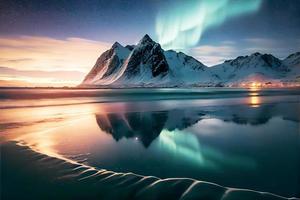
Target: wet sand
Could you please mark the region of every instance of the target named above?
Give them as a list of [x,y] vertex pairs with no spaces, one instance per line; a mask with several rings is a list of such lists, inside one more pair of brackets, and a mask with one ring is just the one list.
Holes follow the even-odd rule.
[[295,199],[297,198],[285,198],[274,194],[249,190],[238,189],[223,187],[216,184],[190,179],[180,178],[160,179],[156,177],[146,176],[142,176],[131,173],[117,173],[110,171],[95,168],[69,161],[47,156],[36,152],[27,147],[18,145],[12,142],[1,144],[1,160],[2,186],[1,199],[110,199],[126,199],[130,200],[139,199],[170,199],[191,200],[196,199],[227,200],[272,200]]

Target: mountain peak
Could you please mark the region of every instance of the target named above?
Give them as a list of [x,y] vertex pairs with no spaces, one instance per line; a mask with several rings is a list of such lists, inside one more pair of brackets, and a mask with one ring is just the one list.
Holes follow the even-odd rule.
[[299,57],[300,56],[300,52],[296,52],[296,53],[291,54],[285,58],[288,59],[294,57]]
[[139,44],[152,43],[153,41],[148,34],[145,34],[140,41]]
[[291,54],[283,60],[284,64],[289,65],[287,66],[293,67],[297,66],[299,69],[300,65],[300,52],[296,52],[296,53]]
[[250,55],[253,56],[258,56],[263,55],[261,53],[257,52],[254,53]]
[[285,59],[281,60],[270,54],[256,52],[250,55],[240,56],[234,59],[225,61],[223,64],[208,68],[196,59],[181,52],[177,52],[172,50],[165,51],[161,48],[160,44],[152,40],[147,33],[141,39],[137,45],[131,45],[123,46],[116,41],[111,48],[103,53],[97,60],[94,66],[85,78],[82,84],[88,86],[123,87],[137,87],[176,86],[221,86],[223,85],[228,86],[256,80],[263,82],[264,81],[296,81],[299,76],[300,52],[296,52]]
[[112,44],[112,49],[114,49],[118,47],[122,47],[122,45],[120,43],[116,42],[114,42],[113,46]]

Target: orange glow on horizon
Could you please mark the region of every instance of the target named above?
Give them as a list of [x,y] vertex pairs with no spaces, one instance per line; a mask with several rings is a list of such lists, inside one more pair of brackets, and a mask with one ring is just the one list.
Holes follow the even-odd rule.
[[[62,40],[48,37],[28,36],[5,36],[0,38],[0,53],[1,57],[0,62],[1,67],[17,70],[25,71],[26,75],[13,72],[2,71],[0,77],[0,86],[10,86],[14,85],[18,86],[26,84],[22,86],[73,86],[78,85],[84,77],[84,74],[88,72],[92,67],[101,53],[110,48],[111,45],[108,43],[84,39],[82,38],[67,38]],[[78,76],[75,78],[71,73],[63,75],[61,73],[59,78],[52,73],[56,71],[58,75],[60,71],[68,72],[69,71],[75,71],[83,74],[81,80],[78,80]],[[38,76],[37,73],[41,71],[46,75],[48,71],[50,76]]]
[[258,82],[252,82],[250,86],[252,88],[260,88],[264,85],[262,83]]
[[279,88],[296,87],[300,87],[300,83],[296,82],[288,82],[284,83],[277,80],[278,81],[274,80],[273,82],[265,80],[267,81],[263,82],[256,81],[248,82],[242,82],[237,84],[233,84],[232,87],[237,87],[248,88],[252,91],[259,90],[263,88]]
[[72,86],[77,86],[80,82],[81,81],[71,80],[62,80],[50,78],[41,78],[21,77],[0,77],[0,85],[3,86],[15,86],[34,87],[39,87],[39,86],[43,87],[47,87],[51,86],[55,87]]

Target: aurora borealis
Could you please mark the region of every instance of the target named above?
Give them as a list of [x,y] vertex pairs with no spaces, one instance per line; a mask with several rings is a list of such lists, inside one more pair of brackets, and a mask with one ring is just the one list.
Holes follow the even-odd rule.
[[240,56],[251,54],[255,52],[268,53],[282,59],[292,53],[299,51],[300,41],[300,5],[298,1],[288,0],[154,0],[89,0],[88,2],[80,0],[53,0],[49,1],[33,0],[1,0],[0,5],[0,86],[75,86],[79,84],[101,54],[110,47],[116,41],[123,45],[132,44],[137,44],[143,35],[147,34],[165,49],[172,49],[183,52],[197,59],[209,67]]
[[261,4],[261,0],[242,1],[224,0],[205,0],[201,1],[197,0],[191,0],[189,1],[183,1],[179,3],[172,4],[166,9],[162,9],[158,14],[156,21],[156,31],[159,43],[166,49],[185,49],[196,46],[201,38],[202,35],[208,28],[220,25],[230,18],[253,12],[258,10]]

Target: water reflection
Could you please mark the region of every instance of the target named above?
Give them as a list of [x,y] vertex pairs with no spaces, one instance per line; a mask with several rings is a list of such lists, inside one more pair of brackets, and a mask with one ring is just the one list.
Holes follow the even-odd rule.
[[[163,152],[171,154],[176,154],[176,158],[197,164],[203,168],[213,168],[217,170],[221,163],[234,166],[242,166],[246,168],[255,168],[254,160],[230,153],[225,154],[221,151],[217,149],[201,143],[200,135],[213,134],[219,133],[221,129],[230,122],[239,125],[244,125],[257,126],[266,124],[271,118],[279,115],[279,105],[264,105],[254,110],[246,106],[241,105],[239,106],[229,106],[221,108],[211,107],[206,107],[178,109],[174,109],[162,111],[129,112],[113,113],[99,113],[95,115],[97,123],[100,129],[113,137],[117,142],[124,138],[139,141],[146,149],[152,144],[154,140],[157,140],[153,148],[160,148]],[[291,118],[296,117],[294,120],[298,120],[297,117],[290,114],[295,112],[285,112]],[[234,127],[230,131],[239,132]]]
[[[294,192],[298,186],[295,175],[299,166],[299,152],[299,145],[297,141],[299,126],[299,112],[294,106],[298,104],[282,103],[276,104],[263,104],[255,109],[245,105],[224,106],[224,107],[207,106],[183,108],[174,108],[157,111],[145,110],[141,112],[124,110],[120,112],[103,112],[95,114],[97,123],[101,130],[100,135],[108,136],[116,142],[106,149],[98,149],[94,151],[95,156],[89,162],[96,166],[105,167],[117,171],[135,172],[139,174],[163,177],[189,177],[217,183],[233,187],[241,187],[269,191],[287,191]],[[274,180],[279,184],[268,188],[270,180]],[[131,104],[127,107],[133,110],[135,106]],[[105,152],[109,152],[110,157],[104,156]],[[153,108],[157,107],[154,102]],[[288,166],[290,170],[285,170]],[[278,148],[280,146],[285,148]]]
[[248,101],[250,106],[251,107],[255,108],[259,107],[262,102],[261,99],[260,94],[261,96],[260,92],[260,88],[250,88],[249,92],[250,90],[249,96],[250,96]]
[[253,169],[257,166],[254,160],[248,157],[232,153],[227,152],[227,153],[220,151],[219,149],[209,145],[202,144],[201,139],[195,134],[191,131],[181,131],[177,130],[173,131],[163,130],[159,138],[158,144],[162,150],[170,155],[175,154],[175,157],[186,162],[192,163],[197,166],[201,167],[201,169],[207,169],[217,171],[223,170],[221,166],[227,165],[237,167],[242,167],[245,169]]
[[[268,104],[260,106],[256,109],[252,109],[245,105],[233,106],[228,106],[220,108],[212,107],[189,108],[181,109],[174,109],[158,111],[145,111],[141,112],[129,111],[116,112],[112,113],[103,112],[95,114],[97,123],[100,129],[113,137],[117,141],[121,140],[122,138],[138,140],[145,148],[149,147],[154,140],[163,132],[172,132],[176,135],[176,130],[184,130],[197,124],[204,119],[217,119],[226,122],[232,122],[239,125],[246,125],[257,126],[265,124],[274,117],[279,116],[292,121],[299,121],[299,117],[293,107],[283,104]],[[166,141],[169,139],[165,136]],[[283,108],[286,112],[282,112]]]
[[97,123],[101,130],[105,131],[107,133],[111,134],[113,138],[117,141],[123,138],[133,138],[140,141],[145,147],[148,147],[154,139],[158,137],[162,130],[164,126],[167,119],[167,112],[130,112],[126,113],[117,113],[95,114]]
[[[132,172],[144,175],[151,175],[161,177],[188,177],[213,182],[231,187],[239,187],[255,189],[262,191],[282,191],[281,194],[290,194],[296,191],[299,171],[299,105],[297,97],[288,98],[269,96],[260,96],[260,91],[253,91],[244,98],[239,97],[228,99],[217,98],[213,99],[153,101],[139,101],[41,107],[7,109],[0,114],[0,126],[5,125],[3,131],[5,135],[25,143],[40,152],[57,157],[61,156],[99,168],[103,168],[118,172]],[[269,187],[271,180],[279,184]],[[253,109],[252,105],[260,105]],[[17,133],[18,137],[13,137]]]
[[251,96],[250,99],[250,103],[251,107],[259,107],[260,103],[260,97],[256,96]]

